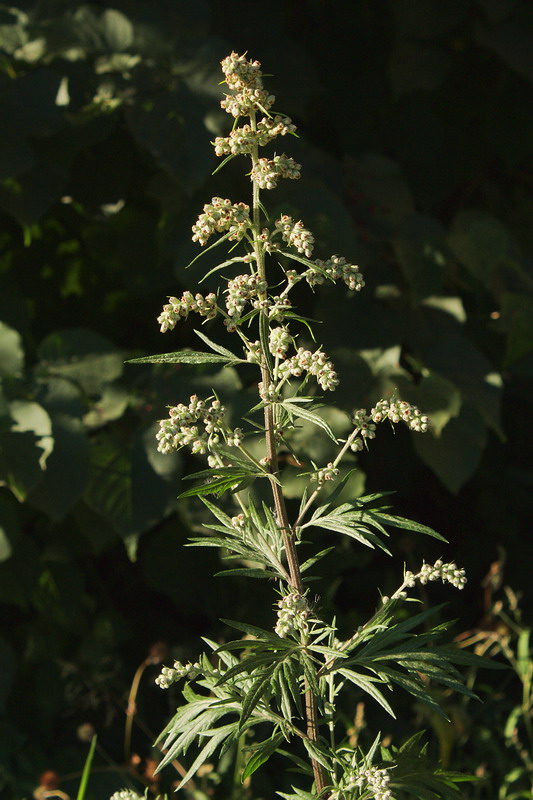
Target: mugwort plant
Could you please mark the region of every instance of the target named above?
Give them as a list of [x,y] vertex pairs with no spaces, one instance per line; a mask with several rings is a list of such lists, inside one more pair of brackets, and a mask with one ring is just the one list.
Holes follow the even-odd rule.
[[[158,319],[162,332],[170,332],[191,314],[204,321],[220,318],[234,344],[227,347],[196,331],[204,350],[186,350],[133,360],[144,363],[215,364],[257,370],[257,395],[241,423],[234,427],[220,398],[193,396],[170,408],[157,433],[159,451],[170,454],[185,447],[206,461],[206,467],[190,477],[200,482],[180,496],[198,498],[213,518],[204,535],[193,538],[192,545],[219,548],[239,566],[226,572],[255,579],[269,579],[275,591],[271,630],[243,621],[226,621],[240,636],[221,645],[205,638],[206,651],[194,662],[165,665],[156,681],[163,690],[179,682],[181,704],[158,740],[165,754],[160,769],[182,757],[190,764],[179,786],[184,787],[205,764],[232,748],[245,750],[240,779],[246,781],[276,753],[303,775],[290,792],[277,792],[285,800],[336,800],[458,797],[457,783],[470,778],[432,766],[419,734],[398,746],[382,744],[379,731],[368,749],[350,746],[336,706],[342,695],[357,692],[395,716],[390,697],[397,688],[438,709],[431,687],[437,685],[471,696],[457,665],[479,665],[480,658],[455,648],[441,638],[448,624],[433,622],[430,608],[409,615],[406,606],[416,585],[439,581],[463,589],[466,574],[453,563],[422,564],[416,573],[406,569],[395,593],[381,597],[377,611],[345,640],[339,638],[334,620],[324,620],[316,609],[309,591],[310,572],[331,547],[302,561],[301,546],[318,528],[390,554],[385,541],[391,526],[444,540],[432,528],[392,514],[383,493],[339,501],[351,474],[339,471],[342,460],[370,445],[382,424],[403,425],[422,436],[430,421],[418,408],[398,398],[381,399],[373,408],[353,410],[351,432],[339,440],[321,412],[320,397],[334,391],[340,382],[332,360],[321,346],[308,347],[309,324],[293,304],[294,288],[316,290],[327,281],[357,295],[366,285],[359,267],[342,256],[315,257],[315,236],[302,222],[285,213],[272,220],[262,197],[284,180],[298,180],[302,166],[284,152],[268,154],[274,140],[290,140],[297,130],[290,118],[273,110],[275,99],[264,86],[260,63],[233,52],[221,62],[227,92],[220,105],[235,120],[229,135],[215,138],[214,149],[223,162],[244,157],[252,195],[246,202],[213,196],[193,226],[193,240],[206,250],[227,248],[227,254],[213,271],[231,275],[215,293],[185,291],[181,297],[170,297]],[[333,441],[337,455],[327,464],[315,464],[298,451],[294,433],[303,421]],[[288,453],[296,464],[310,464],[298,510],[291,514],[284,493],[284,471],[279,457]]]

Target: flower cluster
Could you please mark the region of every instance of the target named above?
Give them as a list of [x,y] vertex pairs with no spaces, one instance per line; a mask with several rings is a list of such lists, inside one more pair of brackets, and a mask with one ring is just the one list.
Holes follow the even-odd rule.
[[328,360],[326,354],[320,350],[315,351],[314,353],[299,346],[296,354],[279,365],[279,374],[280,378],[284,379],[291,375],[297,377],[301,376],[303,372],[307,372],[315,377],[318,383],[323,390],[334,390],[339,382],[338,378],[333,366],[332,362]]
[[230,89],[235,92],[235,96],[227,95],[221,102],[221,107],[235,117],[244,116],[259,109],[266,114],[276,99],[262,87],[262,75],[259,61],[250,62],[245,57],[233,52],[221,62],[222,70],[224,74],[226,83]]
[[129,789],[123,789],[115,792],[110,796],[109,800],[142,800],[141,796],[133,790]]
[[429,418],[416,407],[404,401],[394,401],[380,400],[371,410],[369,415],[364,408],[354,412],[353,421],[357,434],[350,444],[351,449],[356,452],[362,450],[367,444],[367,440],[375,438],[376,425],[388,419],[393,423],[405,422],[411,430],[418,432],[427,432],[429,425]]
[[294,179],[299,179],[301,166],[291,157],[283,155],[275,155],[273,159],[260,158],[254,166],[250,174],[252,181],[256,183],[261,189],[274,189],[277,185],[279,178]]
[[332,462],[329,462],[326,467],[320,469],[315,473],[311,476],[311,480],[318,482],[319,486],[323,485],[325,481],[333,481],[338,477],[339,473],[339,469],[335,467]]
[[231,90],[239,90],[245,88],[261,88],[262,84],[261,79],[262,75],[260,62],[256,60],[253,62],[246,59],[245,55],[240,56],[234,50],[230,55],[224,58],[221,63],[222,71],[225,77],[225,81]]
[[282,638],[286,638],[299,632],[308,633],[308,621],[309,611],[307,602],[303,596],[297,592],[294,591],[281,598],[278,602],[277,622],[275,628],[275,633]]
[[267,285],[265,281],[260,280],[256,274],[244,274],[237,276],[228,282],[227,288],[225,291],[227,295],[226,302],[227,311],[231,321],[225,321],[233,324],[240,318],[247,302],[258,295],[266,291]]
[[373,421],[377,423],[381,422],[388,418],[393,423],[405,422],[411,430],[418,432],[427,432],[429,425],[429,418],[420,411],[416,406],[412,405],[405,401],[396,401],[380,400],[375,407],[371,409],[370,415]]
[[[353,423],[358,431],[358,437],[362,438],[363,442],[368,439],[374,439],[375,437],[376,425],[372,422],[372,418],[368,416],[365,409],[360,409],[355,411],[352,419]],[[362,447],[356,444],[357,440],[355,440],[351,446],[354,451],[362,449]]]
[[215,153],[217,156],[250,154],[255,146],[265,146],[277,136],[295,132],[296,127],[289,118],[276,114],[273,118],[264,117],[258,122],[255,132],[248,123],[232,130],[228,137],[216,137],[214,144]]
[[208,319],[214,318],[217,313],[216,296],[214,293],[210,293],[204,297],[201,293],[194,295],[189,291],[185,291],[181,298],[169,297],[169,303],[164,305],[162,312],[157,320],[161,327],[161,332],[164,333],[169,330],[173,330],[177,322],[181,319],[186,319],[191,312],[198,313]]
[[312,233],[305,228],[302,221],[294,222],[292,218],[288,215],[284,215],[279,219],[275,221],[275,229],[280,232],[283,240],[291,246],[295,247],[298,252],[304,254],[308,259],[312,255],[314,244],[314,237]]
[[286,311],[292,306],[289,299],[286,295],[272,296],[267,302],[268,306],[268,315],[270,320],[280,320],[284,318]]
[[281,358],[285,358],[289,345],[293,342],[293,338],[285,326],[271,328],[269,335],[269,349],[271,354]]
[[244,532],[246,525],[246,519],[243,513],[241,513],[231,518],[231,525],[235,530],[240,532]]
[[198,241],[201,246],[205,245],[212,234],[229,232],[229,240],[241,240],[252,225],[249,213],[249,206],[242,202],[233,205],[230,200],[217,197],[213,197],[211,203],[203,205],[203,213],[199,215],[197,222],[192,227],[193,234],[192,241]]
[[372,766],[357,772],[349,782],[345,789],[359,788],[372,791],[373,800],[393,800],[391,791],[389,787],[390,781],[390,774],[388,770]]
[[[158,450],[165,454],[175,451],[188,445],[193,453],[205,454],[210,449],[218,444],[221,431],[227,436],[231,434],[224,425],[225,407],[215,398],[208,407],[207,402],[194,395],[190,399],[189,405],[180,404],[169,409],[169,419],[160,420],[160,429],[156,435],[158,442]],[[201,432],[196,422],[201,422],[205,429]]]
[[159,676],[155,679],[155,683],[162,689],[167,689],[174,683],[183,678],[195,679],[200,673],[200,668],[198,663],[194,663],[189,662],[185,664],[179,661],[174,661],[174,668],[163,667]]
[[458,589],[463,589],[467,581],[464,568],[458,568],[454,562],[444,563],[439,559],[432,565],[424,563],[420,571],[416,574],[410,571],[405,571],[404,582],[406,586],[413,587],[417,581],[424,585],[431,581],[435,581],[440,580],[444,583],[448,582]]
[[349,289],[355,291],[360,291],[365,285],[364,279],[357,265],[350,264],[342,257],[334,255],[325,261],[318,259],[315,260],[316,268],[310,267],[304,274],[305,279],[311,287],[322,284],[327,279],[334,281],[342,279]]
[[254,363],[261,363],[262,353],[261,344],[259,340],[248,343],[248,349],[246,353],[246,358],[249,362]]

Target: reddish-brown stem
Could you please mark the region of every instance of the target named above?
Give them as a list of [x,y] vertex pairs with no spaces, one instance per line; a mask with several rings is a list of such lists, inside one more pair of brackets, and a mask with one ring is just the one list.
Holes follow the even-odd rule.
[[[284,546],[290,578],[289,582],[292,589],[303,595],[303,585],[301,577],[299,561],[295,545],[295,534],[289,522],[281,485],[273,479],[271,483],[277,522],[282,534]],[[253,221],[254,249],[258,276],[261,281],[266,281],[265,252],[260,240],[260,205],[258,184],[254,180],[253,185],[252,223]],[[267,401],[264,410],[266,449],[269,470],[275,480],[279,475],[279,470],[275,432],[274,406]],[[307,737],[314,742],[318,741],[318,719],[316,699],[306,679],[305,684],[305,712]],[[322,765],[311,758],[316,791],[321,796],[325,797],[324,792],[328,783],[326,771]],[[267,353],[262,353],[261,374],[264,397],[268,397],[273,378],[267,359]],[[259,323],[268,334],[268,310],[264,307]],[[252,149],[252,167],[258,164],[258,145]],[[255,112],[251,111],[250,120],[252,130],[257,131]],[[260,300],[267,300],[267,291],[260,293]],[[266,336],[261,336],[262,343],[267,345]]]

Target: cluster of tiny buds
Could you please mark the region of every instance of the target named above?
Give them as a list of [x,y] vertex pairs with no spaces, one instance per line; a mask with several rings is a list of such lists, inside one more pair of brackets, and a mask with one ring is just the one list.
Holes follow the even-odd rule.
[[230,89],[235,92],[235,96],[226,95],[226,99],[221,101],[221,107],[235,117],[243,116],[259,110],[266,114],[275,100],[274,96],[268,94],[262,87],[260,63],[256,61],[248,61],[245,56],[240,56],[233,51],[230,56],[226,57],[221,63],[226,83]]
[[280,135],[284,135],[295,132],[296,127],[289,118],[276,114],[273,118],[263,117],[257,124],[255,132],[249,124],[233,129],[228,137],[216,137],[213,144],[216,156],[250,154],[255,146],[264,146]]
[[262,355],[262,350],[260,341],[256,339],[256,341],[248,343],[248,348],[246,353],[246,357],[249,362],[254,363],[261,363]]
[[396,401],[380,400],[375,407],[371,409],[370,415],[373,421],[377,423],[381,422],[387,419],[391,422],[396,424],[402,421],[408,425],[411,430],[418,432],[427,432],[429,425],[429,418],[420,411],[416,406],[412,405],[405,401]]
[[[223,429],[225,409],[217,398],[208,407],[206,402],[193,395],[190,399],[189,405],[180,404],[169,409],[169,419],[160,420],[160,429],[156,435],[158,442],[158,450],[165,454],[175,451],[188,445],[193,453],[206,454],[210,446],[216,446],[220,440],[218,435]],[[237,434],[238,439],[243,434],[237,428],[232,434],[226,432],[229,436]],[[200,432],[198,427],[195,423],[200,422],[204,425],[204,432]]]
[[233,51],[230,55],[224,58],[221,62],[222,71],[225,77],[225,81],[231,90],[239,90],[245,88],[261,88],[262,84],[261,79],[262,75],[260,62],[256,60],[254,62],[247,60],[245,55],[239,55]]
[[365,409],[358,409],[354,414],[352,421],[358,431],[358,436],[351,445],[351,450],[356,451],[361,450],[365,446],[366,440],[373,439],[375,438],[376,425],[372,422],[372,418],[368,416]]
[[295,222],[289,215],[284,215],[279,219],[275,221],[275,229],[281,233],[281,237],[289,246],[293,246],[298,252],[304,254],[308,259],[312,255],[314,244],[314,237],[312,233],[306,229],[301,221]]
[[365,285],[364,279],[357,265],[350,264],[342,257],[334,255],[325,261],[316,258],[315,262],[317,269],[310,267],[304,274],[305,279],[311,287],[322,284],[327,279],[334,281],[342,279],[348,288],[353,291],[360,291]]
[[110,796],[109,800],[142,800],[141,796],[133,790],[129,789],[123,789],[115,792]]
[[260,293],[264,293],[267,288],[266,281],[262,280],[255,274],[244,274],[237,276],[233,279],[229,281],[225,293],[227,294],[226,303],[228,314],[231,320],[226,320],[227,327],[234,326],[236,321],[240,318],[246,304],[249,301]]
[[278,602],[277,622],[275,628],[275,633],[282,638],[301,632],[305,634],[308,632],[308,621],[309,611],[307,601],[302,595],[294,591],[281,598]]
[[405,571],[404,582],[407,587],[414,587],[417,581],[424,585],[430,582],[440,580],[444,583],[449,583],[458,589],[462,590],[466,584],[467,580],[464,568],[458,568],[454,562],[444,563],[440,558],[432,565],[424,563],[420,571],[416,574],[410,571]]
[[269,349],[271,354],[278,357],[285,358],[289,345],[293,342],[293,338],[286,327],[282,326],[278,327],[275,327],[270,330],[269,337]]
[[326,354],[320,350],[312,352],[301,347],[299,347],[296,354],[279,365],[279,374],[282,379],[291,375],[297,377],[301,376],[303,372],[307,372],[314,376],[323,390],[334,390],[339,382],[338,378],[333,366],[332,362],[328,360]]
[[275,155],[273,159],[261,158],[257,161],[250,173],[251,180],[258,185],[260,189],[274,189],[277,185],[279,178],[294,179],[299,179],[301,166],[291,157],[283,155]]
[[390,775],[388,770],[372,766],[358,771],[349,781],[346,789],[352,789],[356,787],[362,789],[367,789],[371,791],[374,800],[392,800],[392,793],[389,788],[390,780]]
[[174,661],[174,668],[163,667],[159,676],[155,679],[155,683],[162,689],[167,689],[174,683],[183,678],[195,679],[200,673],[200,667],[198,663],[187,662],[186,665],[179,661]]
[[212,234],[230,232],[229,239],[240,241],[245,235],[247,230],[252,224],[249,214],[249,206],[242,202],[234,204],[228,199],[213,197],[211,203],[203,205],[203,213],[199,215],[197,222],[192,227],[193,234],[192,241],[198,241],[201,246],[205,245]]
[[326,467],[320,469],[315,473],[311,476],[311,480],[317,482],[319,486],[323,485],[327,481],[335,481],[339,474],[339,469],[335,467],[331,461]]
[[206,318],[211,319],[217,315],[216,294],[210,293],[204,297],[201,293],[194,295],[189,291],[185,291],[181,298],[169,297],[169,303],[164,305],[162,312],[157,320],[161,327],[161,332],[164,333],[169,330],[173,330],[177,322],[181,319],[186,319],[191,312],[197,313]]
[[366,446],[367,440],[375,438],[376,424],[383,422],[387,419],[392,423],[396,424],[402,421],[408,425],[410,429],[416,432],[427,432],[429,425],[429,418],[425,415],[415,406],[403,401],[396,401],[380,400],[368,415],[365,409],[360,409],[354,412],[353,422],[357,430],[357,435],[350,444],[351,449],[355,452],[362,450]]
[[273,384],[269,384],[265,389],[264,383],[262,381],[258,383],[258,391],[261,398],[265,402],[276,402],[279,398],[279,392]]
[[240,532],[244,532],[246,525],[246,520],[244,515],[245,514],[241,513],[231,518],[231,524],[234,529]]
[[268,300],[268,313],[269,319],[276,321],[284,318],[286,312],[291,306],[290,299],[286,296],[281,295],[279,296],[274,296]]

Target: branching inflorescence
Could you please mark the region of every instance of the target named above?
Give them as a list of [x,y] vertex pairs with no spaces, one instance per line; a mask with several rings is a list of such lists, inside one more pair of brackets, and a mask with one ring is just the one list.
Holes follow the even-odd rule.
[[[279,593],[276,619],[270,632],[244,623],[232,623],[247,638],[219,646],[206,642],[217,653],[216,669],[207,654],[194,663],[164,667],[157,681],[161,689],[185,680],[184,702],[162,736],[166,764],[196,741],[199,752],[180,785],[184,785],[221,745],[239,747],[242,734],[270,725],[268,738],[254,743],[243,777],[248,777],[279,748],[291,742],[300,768],[302,752],[308,756],[310,779],[307,786],[281,798],[393,799],[395,789],[409,788],[411,797],[446,797],[454,779],[442,773],[433,779],[434,794],[418,794],[400,768],[402,751],[365,754],[346,750],[335,710],[336,697],[349,685],[395,715],[384,692],[398,685],[437,709],[426,678],[469,694],[454,665],[454,649],[436,643],[443,626],[431,627],[429,610],[399,622],[394,612],[416,585],[438,580],[463,588],[465,573],[452,563],[424,564],[418,572],[405,571],[403,583],[391,597],[384,597],[373,617],[344,642],[337,638],[335,626],[320,620],[309,600],[306,571],[323,553],[302,564],[299,555],[302,532],[320,528],[368,547],[386,549],[387,527],[401,528],[443,539],[431,528],[391,514],[379,494],[336,505],[330,502],[318,503],[325,485],[339,480],[341,460],[368,446],[381,422],[405,423],[412,432],[426,433],[430,419],[414,406],[397,398],[380,399],[371,410],[355,409],[351,434],[338,441],[319,412],[316,392],[333,392],[340,381],[333,363],[319,345],[312,351],[293,329],[301,321],[289,298],[292,287],[304,280],[313,290],[326,282],[343,282],[345,291],[357,293],[365,286],[359,267],[336,254],[324,259],[314,258],[315,238],[303,222],[284,214],[270,224],[259,196],[261,191],[274,189],[281,179],[299,179],[301,166],[284,153],[259,156],[262,148],[296,133],[290,118],[270,112],[276,99],[263,87],[260,63],[233,53],[221,62],[228,92],[220,105],[236,119],[231,133],[214,141],[215,155],[226,158],[247,157],[252,191],[250,204],[214,196],[193,226],[193,240],[204,246],[215,236],[217,246],[227,241],[232,255],[222,266],[236,271],[216,294],[184,293],[181,298],[170,297],[158,320],[162,332],[172,331],[178,322],[193,313],[207,321],[219,316],[242,350],[241,356],[199,334],[211,352],[184,351],[143,360],[185,363],[221,363],[256,367],[258,390],[248,416],[261,413],[261,425],[233,428],[228,425],[224,406],[216,396],[204,400],[195,396],[171,408],[157,435],[159,451],[166,454],[186,447],[209,460],[200,485],[183,494],[199,497],[216,519],[206,536],[196,537],[192,544],[222,547],[226,555],[244,566],[241,574],[276,580]],[[309,482],[295,519],[289,519],[278,456],[299,419],[312,424],[338,444],[336,458],[306,474]],[[252,486],[258,478],[269,482],[272,502],[259,504]],[[423,748],[409,745],[409,759],[415,759],[419,774],[429,770]],[[232,493],[229,515],[206,497],[219,496],[229,489]],[[258,435],[264,446],[263,457],[255,457],[247,442]],[[419,623],[425,623],[422,633],[412,632]],[[274,274],[266,271],[269,258]]]

